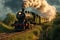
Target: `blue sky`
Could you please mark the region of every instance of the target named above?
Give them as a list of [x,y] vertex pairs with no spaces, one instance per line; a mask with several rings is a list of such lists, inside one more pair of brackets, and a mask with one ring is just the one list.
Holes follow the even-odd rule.
[[59,13],[60,9],[60,0],[47,0],[49,4],[54,5]]

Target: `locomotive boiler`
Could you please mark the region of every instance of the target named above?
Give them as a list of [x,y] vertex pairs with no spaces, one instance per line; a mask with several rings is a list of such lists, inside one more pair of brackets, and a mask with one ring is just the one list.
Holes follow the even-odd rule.
[[16,20],[14,24],[13,24],[15,27],[15,31],[25,30],[26,29],[30,29],[31,28],[30,25],[31,21],[32,23],[33,18],[32,14],[31,14],[27,11],[25,11],[25,13],[23,8],[22,11],[18,11],[16,15],[17,21]]
[[[26,11],[23,9],[20,11],[17,12],[16,17],[19,20],[15,21],[14,26],[15,26],[15,31],[25,30],[25,29],[32,29],[32,25],[35,25],[35,24],[40,24],[40,21],[39,20],[41,20],[39,19],[40,17],[35,14],[33,12]],[[39,23],[35,22],[38,21]],[[36,20],[38,18],[38,20]],[[36,18],[36,17],[38,17]]]

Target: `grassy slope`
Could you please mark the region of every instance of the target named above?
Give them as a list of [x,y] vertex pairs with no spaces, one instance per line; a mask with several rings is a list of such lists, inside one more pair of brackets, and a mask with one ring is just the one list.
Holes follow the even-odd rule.
[[[41,27],[39,26],[34,26],[36,27],[31,30],[25,31],[21,33],[16,32],[18,33],[14,35],[15,34],[11,35],[11,37],[5,38],[5,40],[34,40],[38,39],[40,35]],[[4,40],[4,39],[3,39],[3,40]]]
[[5,25],[4,23],[0,22],[0,32],[8,32],[13,30],[15,28]]

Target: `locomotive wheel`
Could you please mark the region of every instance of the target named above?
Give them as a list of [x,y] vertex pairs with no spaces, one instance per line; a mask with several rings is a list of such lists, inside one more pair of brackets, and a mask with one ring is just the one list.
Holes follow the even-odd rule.
[[30,29],[29,26],[29,24],[27,22],[25,29]]

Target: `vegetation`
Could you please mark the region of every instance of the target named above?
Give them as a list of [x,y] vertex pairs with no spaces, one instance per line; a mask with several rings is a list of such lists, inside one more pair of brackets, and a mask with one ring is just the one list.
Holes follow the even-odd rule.
[[[44,24],[33,26],[35,27],[31,30],[26,32],[24,31],[25,32],[17,35],[11,36],[13,37],[9,37],[5,40],[60,40],[60,13],[58,11],[56,17],[53,21],[54,22],[46,23],[42,23]],[[0,21],[0,33],[3,32],[12,32],[13,29],[14,31],[14,27],[11,26],[11,24],[13,24],[16,19],[15,15],[10,13],[8,15],[7,13],[6,19],[5,17],[4,21]],[[36,19],[38,20],[38,18]],[[38,23],[38,21],[36,22]]]
[[10,25],[14,23],[16,19],[16,16],[14,14],[8,13],[6,16],[6,17],[3,22],[8,25]]
[[51,40],[60,40],[60,13],[57,12],[56,18],[53,23],[52,28],[50,31],[51,34],[50,35]]
[[10,32],[15,28],[11,26],[15,21],[16,20],[16,16],[13,14],[9,13],[5,16],[7,17],[2,21],[0,21],[0,32]]
[[[37,27],[32,30],[26,32],[25,30],[24,32],[14,36],[10,37],[9,37],[5,40],[38,40],[40,35],[40,29],[39,31],[40,27],[39,25],[38,27]],[[37,34],[36,35],[36,33],[37,33]]]
[[15,28],[14,27],[8,26],[1,22],[0,23],[0,32],[13,32],[11,31]]

